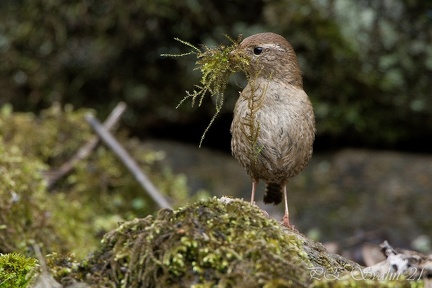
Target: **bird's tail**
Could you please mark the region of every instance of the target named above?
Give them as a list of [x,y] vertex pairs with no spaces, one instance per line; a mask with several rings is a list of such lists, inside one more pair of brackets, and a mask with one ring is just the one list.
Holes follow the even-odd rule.
[[274,205],[275,205],[279,204],[282,200],[283,193],[282,189],[283,189],[282,185],[275,183],[267,183],[267,184],[264,196],[264,202],[265,204],[274,203]]

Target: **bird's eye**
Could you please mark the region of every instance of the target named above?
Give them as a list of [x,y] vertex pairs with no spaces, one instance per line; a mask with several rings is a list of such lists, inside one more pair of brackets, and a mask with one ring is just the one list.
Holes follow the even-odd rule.
[[263,49],[262,47],[255,47],[253,51],[254,54],[256,55],[260,55],[262,53]]

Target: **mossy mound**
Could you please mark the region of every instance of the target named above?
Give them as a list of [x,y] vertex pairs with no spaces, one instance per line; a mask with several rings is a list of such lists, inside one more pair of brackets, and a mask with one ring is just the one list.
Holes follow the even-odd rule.
[[175,211],[161,210],[156,217],[150,216],[121,224],[119,228],[105,235],[102,241],[101,249],[67,276],[98,286],[129,287],[308,287],[314,279],[310,277],[311,268],[318,267],[337,273],[351,271],[359,266],[347,260],[327,254],[320,244],[312,242],[297,232],[283,227],[277,221],[267,218],[260,209],[244,201],[230,199],[226,201],[214,198],[206,201],[200,201]]

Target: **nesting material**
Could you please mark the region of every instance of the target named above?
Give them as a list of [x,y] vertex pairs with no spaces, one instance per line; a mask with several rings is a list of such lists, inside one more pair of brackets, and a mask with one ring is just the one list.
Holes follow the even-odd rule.
[[195,70],[200,70],[202,76],[199,84],[195,86],[192,92],[186,90],[186,96],[178,103],[177,108],[187,100],[191,99],[192,107],[197,103],[199,108],[207,94],[213,98],[216,110],[201,138],[200,147],[208,130],[223,107],[224,99],[224,92],[228,83],[229,77],[234,73],[242,71],[245,72],[246,68],[249,64],[248,59],[236,49],[241,41],[241,36],[234,40],[227,36],[232,45],[221,45],[213,48],[203,45],[199,48],[186,41],[176,38],[176,40],[192,49],[190,52],[179,54],[164,54],[161,56],[172,57],[181,57],[191,55],[195,55],[197,58]]

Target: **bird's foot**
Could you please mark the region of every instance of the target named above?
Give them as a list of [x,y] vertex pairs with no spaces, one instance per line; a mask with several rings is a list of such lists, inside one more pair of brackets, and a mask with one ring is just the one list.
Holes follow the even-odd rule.
[[289,220],[289,216],[286,214],[285,214],[282,219],[282,225],[286,227],[291,229],[295,229],[294,226],[295,225],[291,225]]

